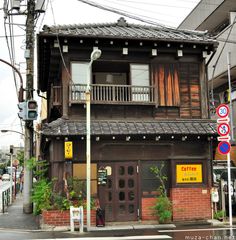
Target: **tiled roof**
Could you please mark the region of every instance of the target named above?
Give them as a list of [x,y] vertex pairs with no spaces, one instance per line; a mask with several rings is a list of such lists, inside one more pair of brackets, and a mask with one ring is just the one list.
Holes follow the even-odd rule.
[[204,32],[185,30],[178,30],[174,28],[166,27],[159,25],[156,26],[148,25],[131,24],[126,22],[125,18],[120,18],[117,22],[113,23],[99,24],[86,24],[70,25],[44,26],[43,31],[39,34],[52,35],[68,36],[81,37],[111,38],[134,39],[164,40],[169,41],[194,42],[203,43],[211,43],[215,42]]
[[[105,120],[96,120],[91,122],[91,135],[126,135],[157,134],[161,135],[166,134],[179,135],[177,134],[194,135],[217,135],[216,122],[209,120],[187,120],[169,121],[165,120],[147,121],[143,121]],[[42,130],[42,134],[46,136],[74,136],[79,135],[81,136],[86,135],[86,121],[75,121],[62,119],[60,118],[48,124],[44,124]]]

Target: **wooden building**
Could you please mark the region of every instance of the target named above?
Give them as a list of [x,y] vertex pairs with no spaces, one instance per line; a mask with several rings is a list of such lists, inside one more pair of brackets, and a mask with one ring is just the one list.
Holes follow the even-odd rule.
[[[210,192],[212,181],[211,176],[212,142],[216,136],[215,122],[209,119],[207,76],[205,58],[217,47],[217,43],[208,37],[205,32],[177,30],[161,26],[152,26],[131,24],[121,17],[116,23],[54,26],[45,26],[38,36],[38,90],[47,93],[47,118],[42,127],[43,140],[41,144],[42,157],[50,162],[50,178],[57,177],[61,182],[64,175],[77,177],[85,180],[86,156],[86,122],[85,95],[88,66],[92,50],[98,48],[102,51],[101,57],[92,63],[91,102],[91,195],[98,198],[101,206],[105,208],[106,221],[133,221],[154,219],[151,208],[154,203],[159,183],[150,172],[150,167],[165,164],[165,173],[168,177],[167,189],[173,204],[173,221],[211,218],[211,207]],[[73,143],[73,156],[69,159],[65,159],[65,142]],[[102,184],[98,179],[98,173],[103,169],[107,170],[106,184]]]

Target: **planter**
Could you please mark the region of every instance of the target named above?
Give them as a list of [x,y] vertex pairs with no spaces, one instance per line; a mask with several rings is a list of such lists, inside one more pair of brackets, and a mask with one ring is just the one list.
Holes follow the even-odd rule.
[[[69,210],[43,210],[42,214],[41,215],[40,227],[43,229],[47,228],[64,227],[69,229],[70,227],[70,214]],[[96,225],[96,211],[97,210],[93,209],[91,211],[91,225],[94,226]],[[87,217],[86,210],[84,210],[84,211],[84,222],[85,224],[87,220],[86,215]]]

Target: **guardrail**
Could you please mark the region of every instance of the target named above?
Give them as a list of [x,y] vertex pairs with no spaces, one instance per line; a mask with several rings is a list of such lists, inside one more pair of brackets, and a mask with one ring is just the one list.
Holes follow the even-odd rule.
[[10,182],[4,182],[0,184],[0,212],[2,213],[6,212],[7,208],[10,204],[11,199],[10,194]]

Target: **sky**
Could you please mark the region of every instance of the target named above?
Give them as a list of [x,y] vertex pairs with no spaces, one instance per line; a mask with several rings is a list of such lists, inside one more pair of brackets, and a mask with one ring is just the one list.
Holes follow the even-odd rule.
[[[138,21],[125,16],[127,22],[142,24],[149,24],[149,22],[153,22],[167,26],[177,27],[192,10],[198,4],[199,0],[93,0],[94,3],[103,7],[124,12],[129,15],[137,17],[146,21]],[[36,24],[36,34],[42,29],[43,25],[54,25],[90,23],[105,23],[116,22],[122,15],[108,11],[86,4],[79,0],[46,0],[46,12],[41,14]],[[0,61],[0,130],[5,129],[17,131],[24,133],[23,122],[20,121],[17,114],[19,111],[16,103],[18,103],[12,68]],[[14,36],[14,43],[9,45],[9,49],[14,49],[14,66],[19,69],[24,80],[25,87],[25,76],[26,68],[24,56],[25,42],[24,30],[25,26],[26,16],[22,16],[12,15],[11,20],[14,24],[12,28]],[[5,27],[7,31],[7,35],[9,35],[9,17],[4,22],[3,2],[11,2],[8,0],[0,0],[0,58],[10,63],[9,52],[5,35]],[[19,146],[23,146],[23,142],[22,135],[13,132],[3,133],[0,132],[0,149],[8,149],[10,145]],[[20,11],[24,12],[27,0],[22,0]],[[19,86],[20,81],[16,75],[16,85]],[[37,74],[35,70],[34,82],[37,83]],[[40,99],[36,97],[36,92],[35,97],[40,105]],[[34,88],[38,89],[36,83]]]

